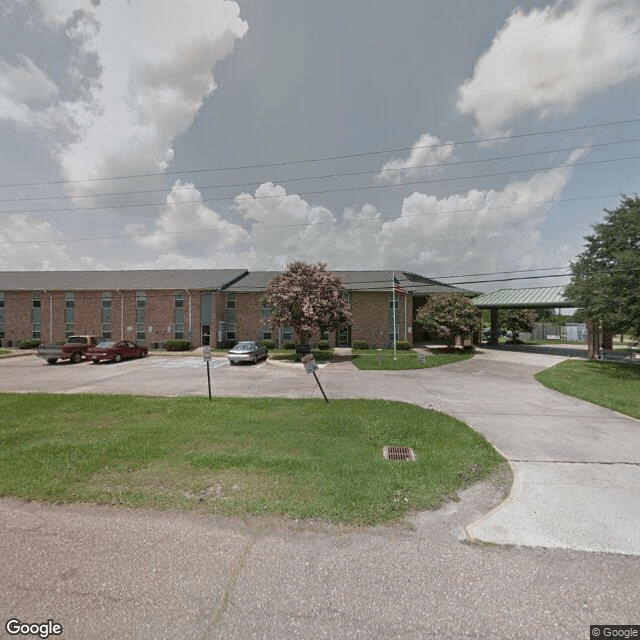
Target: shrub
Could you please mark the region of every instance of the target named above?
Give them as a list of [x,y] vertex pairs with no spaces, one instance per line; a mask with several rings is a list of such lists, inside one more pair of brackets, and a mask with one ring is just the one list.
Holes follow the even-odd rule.
[[355,340],[353,343],[353,349],[360,350],[367,350],[369,349],[369,345],[366,341],[362,340]]
[[411,349],[411,346],[409,341],[396,341],[396,349],[399,350],[407,350],[407,351]]
[[171,339],[166,341],[166,349],[169,351],[185,351],[189,350],[191,346],[189,340],[183,339]]
[[61,338],[61,339],[56,340],[54,344],[61,346],[65,344],[66,343],[66,339]]
[[237,340],[227,339],[222,342],[222,345],[221,345],[223,349],[230,349],[234,347],[238,342]]
[[273,349],[275,348],[275,344],[273,340],[270,340],[266,339],[268,340],[263,340],[262,343],[267,349]]
[[292,341],[287,341],[283,343],[283,348],[286,349],[295,349],[296,344]]
[[40,339],[24,339],[19,341],[19,347],[22,349],[32,349],[37,348],[40,344],[41,343]]
[[330,348],[329,342],[325,340],[326,341],[322,341],[318,342],[317,347],[318,350],[330,350],[331,346]]

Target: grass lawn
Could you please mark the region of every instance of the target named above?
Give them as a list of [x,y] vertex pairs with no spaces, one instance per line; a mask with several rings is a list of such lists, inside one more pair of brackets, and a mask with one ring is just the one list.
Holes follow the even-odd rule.
[[[503,460],[484,438],[463,423],[449,416],[407,404],[386,401],[344,400],[325,403],[315,400],[207,398],[168,398],[88,395],[0,394],[0,496],[59,503],[84,502],[164,509],[180,509],[227,515],[274,514],[298,518],[319,518],[335,522],[363,524],[397,521],[412,510],[436,507],[462,487],[488,475]],[[406,445],[414,448],[417,458],[415,462],[384,461],[381,448],[386,445]]]
[[550,388],[626,414],[640,420],[640,365],[627,363],[573,360],[566,360],[553,367],[537,373],[535,377],[540,382]]
[[[424,364],[419,363],[418,354],[414,351],[397,351],[397,360],[393,360],[393,350],[383,350],[379,352],[375,350],[353,350],[352,363],[361,370],[400,370],[430,368],[469,359],[473,356],[473,352],[465,352],[461,350],[457,353],[449,353],[446,348],[438,349],[432,349],[433,355],[427,356]],[[379,361],[379,353],[381,353],[381,361]]]
[[4,349],[0,349],[0,356],[4,356],[10,354],[11,352],[10,350]]
[[[269,349],[269,356],[271,359],[295,362],[296,353],[294,349],[276,349]],[[311,352],[317,362],[328,362],[332,360],[334,353],[334,349],[322,350],[313,349]]]

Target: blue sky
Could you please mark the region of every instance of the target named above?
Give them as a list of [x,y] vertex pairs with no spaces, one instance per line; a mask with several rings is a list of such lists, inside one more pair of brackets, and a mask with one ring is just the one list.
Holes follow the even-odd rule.
[[[0,0],[0,270],[241,267],[276,270],[294,259],[323,260],[336,269],[404,269],[454,282],[556,274],[581,250],[585,233],[626,194],[638,193],[640,118],[640,4],[635,0],[584,0],[559,2],[368,0],[305,2],[298,0],[227,2],[220,0]],[[565,283],[566,278],[474,283],[475,290]]]

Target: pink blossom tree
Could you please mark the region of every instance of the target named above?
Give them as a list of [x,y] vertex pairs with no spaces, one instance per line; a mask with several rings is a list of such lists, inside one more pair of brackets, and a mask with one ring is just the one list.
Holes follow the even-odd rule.
[[342,276],[327,270],[326,263],[309,264],[299,260],[289,264],[283,273],[274,277],[267,286],[263,299],[264,304],[272,310],[271,320],[291,326],[303,344],[309,340],[315,330],[324,331],[337,330],[349,322],[351,317],[349,304],[344,295],[345,291]]
[[479,313],[469,298],[461,293],[437,293],[429,297],[427,303],[416,312],[416,320],[428,331],[447,339],[448,347],[453,348],[457,337],[463,338],[472,334],[479,329],[481,323]]

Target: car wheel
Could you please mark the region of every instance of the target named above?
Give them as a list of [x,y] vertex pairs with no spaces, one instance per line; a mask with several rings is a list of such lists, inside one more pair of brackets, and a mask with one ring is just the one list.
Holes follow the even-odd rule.
[[98,364],[99,363],[99,359],[97,358],[92,358],[92,362],[95,364]]
[[148,353],[143,350],[140,350],[139,355],[138,357],[141,358],[145,357],[147,354]]
[[76,364],[80,362],[82,358],[82,353],[80,352],[74,352],[71,356],[70,361],[74,364]]
[[47,363],[51,365],[55,364],[57,362],[57,358],[49,358],[48,360],[47,358]]
[[258,358],[259,357],[255,354],[254,354],[252,362],[254,365],[257,364]]
[[113,360],[117,363],[121,362],[122,358],[122,355],[118,353],[118,354],[115,355]]

